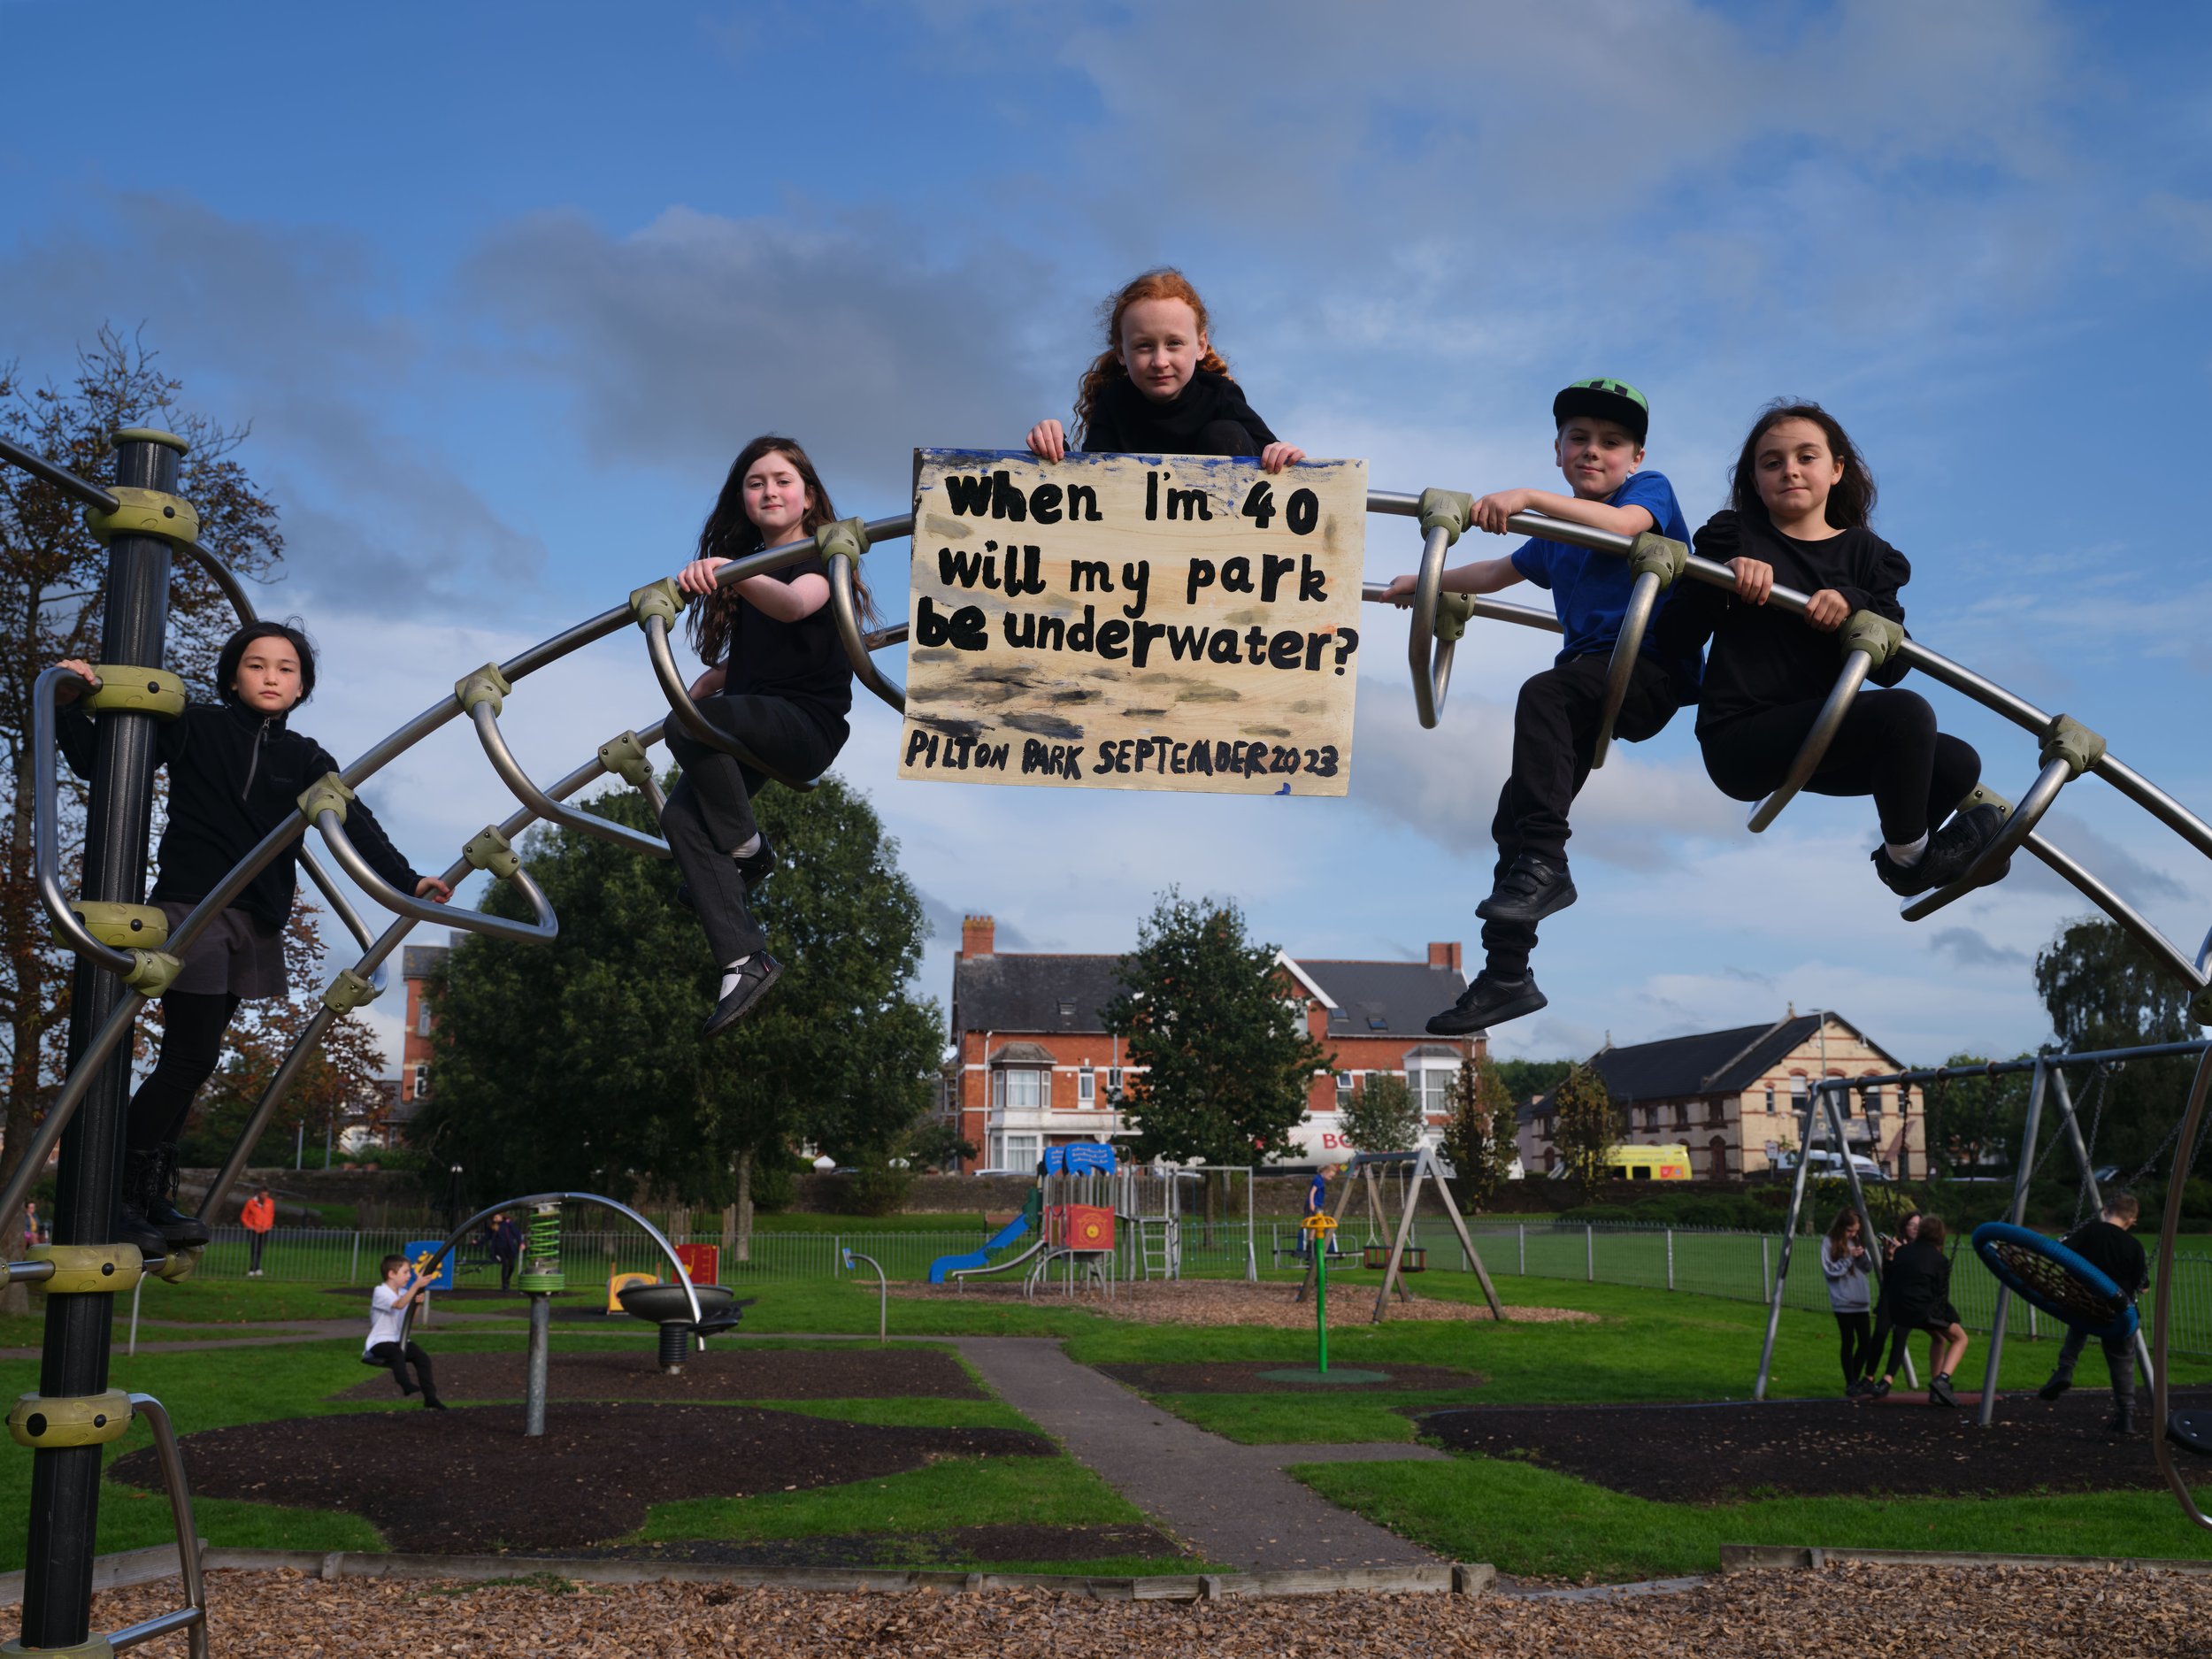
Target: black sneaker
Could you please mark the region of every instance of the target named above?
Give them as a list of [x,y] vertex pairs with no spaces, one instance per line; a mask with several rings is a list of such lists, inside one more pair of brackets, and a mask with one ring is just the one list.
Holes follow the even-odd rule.
[[440,1399],[426,1395],[423,1402],[423,1408],[442,1411],[450,1409]]
[[1891,1393],[1893,1385],[1887,1379],[1878,1379],[1872,1381],[1866,1391],[1865,1398],[1874,1401],[1883,1400]]
[[[1938,885],[1947,885],[1965,875],[1981,852],[2001,833],[2007,817],[1995,804],[1986,803],[1955,814],[1932,836],[1927,860],[1941,872]],[[1981,872],[1974,886],[1979,887],[2001,880],[2010,870],[2010,857]]]
[[1532,854],[1521,853],[1497,882],[1491,895],[1476,907],[1476,916],[1485,920],[1532,926],[1576,902],[1578,895],[1566,867]]
[[1918,861],[1909,865],[1901,865],[1891,859],[1885,848],[1878,846],[1870,855],[1878,877],[1889,890],[1901,898],[1909,898],[1925,892],[1939,883],[1932,879],[1931,867],[1933,859],[1932,843]]
[[1442,1036],[1463,1036],[1538,1010],[1548,1004],[1531,975],[1517,980],[1501,980],[1485,970],[1471,983],[1451,1009],[1440,1013],[1425,1022],[1428,1033]]
[[2061,1373],[2055,1373],[2038,1389],[2038,1398],[2046,1402],[2054,1402],[2072,1387],[2072,1377]]
[[765,950],[754,953],[738,972],[738,984],[719,1000],[701,1029],[703,1036],[715,1036],[730,1028],[753,1007],[780,976],[783,968]]
[[1937,1373],[1931,1379],[1927,1391],[1929,1402],[1933,1406],[1955,1409],[1959,1403],[1953,1390],[1951,1377],[1946,1373]]
[[1855,1400],[1870,1393],[1873,1386],[1873,1381],[1870,1379],[1861,1378],[1847,1383],[1845,1398]]

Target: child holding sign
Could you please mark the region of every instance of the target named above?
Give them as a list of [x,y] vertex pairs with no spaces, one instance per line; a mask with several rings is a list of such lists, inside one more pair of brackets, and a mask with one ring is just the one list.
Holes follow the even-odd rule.
[[[810,780],[828,769],[848,739],[852,672],[826,607],[831,591],[822,558],[813,555],[778,571],[719,587],[715,573],[733,558],[801,541],[836,518],[829,498],[804,450],[788,439],[764,434],[741,449],[701,532],[695,557],[675,578],[680,589],[704,601],[693,611],[693,641],[707,668],[689,688],[703,716],[756,757],[788,775]],[[749,802],[766,779],[733,757],[671,725],[667,745],[683,769],[661,816],[662,831],[687,883],[682,896],[697,913],[721,973],[718,1000],[703,1029],[710,1037],[729,1028],[765,994],[782,972],[745,900],[774,871],[775,854],[756,821]],[[864,611],[868,595],[855,572],[856,595]]]
[[[1443,572],[1444,591],[1491,594],[1525,579],[1550,590],[1565,641],[1554,665],[1525,682],[1517,706],[1511,768],[1491,828],[1498,850],[1492,893],[1477,907],[1487,962],[1454,1006],[1427,1021],[1430,1033],[1460,1036],[1536,1011],[1548,1005],[1529,969],[1538,923],[1576,902],[1565,856],[1570,804],[1588,777],[1606,699],[1609,665],[1635,579],[1624,558],[1536,538],[1506,557],[1475,562]],[[1668,480],[1655,472],[1640,472],[1649,419],[1647,400],[1619,380],[1595,379],[1566,387],[1554,400],[1555,458],[1573,495],[1525,488],[1490,493],[1472,504],[1471,523],[1485,531],[1502,534],[1511,516],[1526,511],[1630,536],[1651,531],[1686,543],[1689,533]],[[1658,733],[1682,703],[1694,700],[1700,668],[1695,650],[1667,652],[1655,626],[1648,629],[1616,722],[1616,737],[1637,742]],[[1412,603],[1415,577],[1395,578],[1386,596],[1402,606]]]
[[[1179,454],[1255,458],[1271,473],[1305,459],[1304,450],[1278,439],[1249,405],[1210,343],[1207,310],[1189,281],[1171,267],[1145,273],[1122,288],[1107,307],[1106,347],[1083,375],[1076,402],[1077,446],[1093,453]],[[1026,447],[1041,460],[1060,462],[1070,447],[1061,422],[1048,418],[1029,429]]]

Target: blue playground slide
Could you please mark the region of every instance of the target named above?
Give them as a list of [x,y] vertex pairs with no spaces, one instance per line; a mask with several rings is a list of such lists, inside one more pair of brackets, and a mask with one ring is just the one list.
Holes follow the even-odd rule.
[[928,1282],[941,1286],[949,1271],[979,1269],[987,1266],[989,1252],[1015,1242],[1030,1230],[1030,1216],[1025,1212],[1007,1225],[979,1250],[941,1256],[933,1261],[928,1271]]

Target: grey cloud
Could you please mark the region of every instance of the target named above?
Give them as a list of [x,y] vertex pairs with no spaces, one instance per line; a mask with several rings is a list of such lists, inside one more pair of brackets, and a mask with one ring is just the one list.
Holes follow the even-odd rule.
[[1931,951],[1947,957],[1956,965],[1963,968],[2024,966],[2029,959],[2024,953],[2014,948],[1996,946],[1978,930],[1959,926],[1940,930],[1928,941]]
[[[930,939],[942,941],[956,948],[961,937],[964,913],[925,891],[918,891]],[[1018,926],[1008,920],[995,918],[995,937],[997,947],[1016,951],[1032,951],[1038,948]]]
[[[2037,831],[2078,860],[2127,902],[2145,910],[2160,901],[2185,902],[2192,895],[2185,886],[2070,813],[2055,810],[2047,813]],[[2029,876],[2025,886],[2032,891],[2061,893],[2078,902],[2078,891],[2031,854],[2016,858],[2008,885]]]

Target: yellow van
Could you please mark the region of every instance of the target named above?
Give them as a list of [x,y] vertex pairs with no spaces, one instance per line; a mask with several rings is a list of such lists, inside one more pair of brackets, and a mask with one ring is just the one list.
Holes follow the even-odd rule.
[[1608,1172],[1611,1179],[1638,1180],[1688,1180],[1692,1179],[1688,1147],[1683,1144],[1652,1146],[1621,1146],[1615,1148],[1609,1160]]

